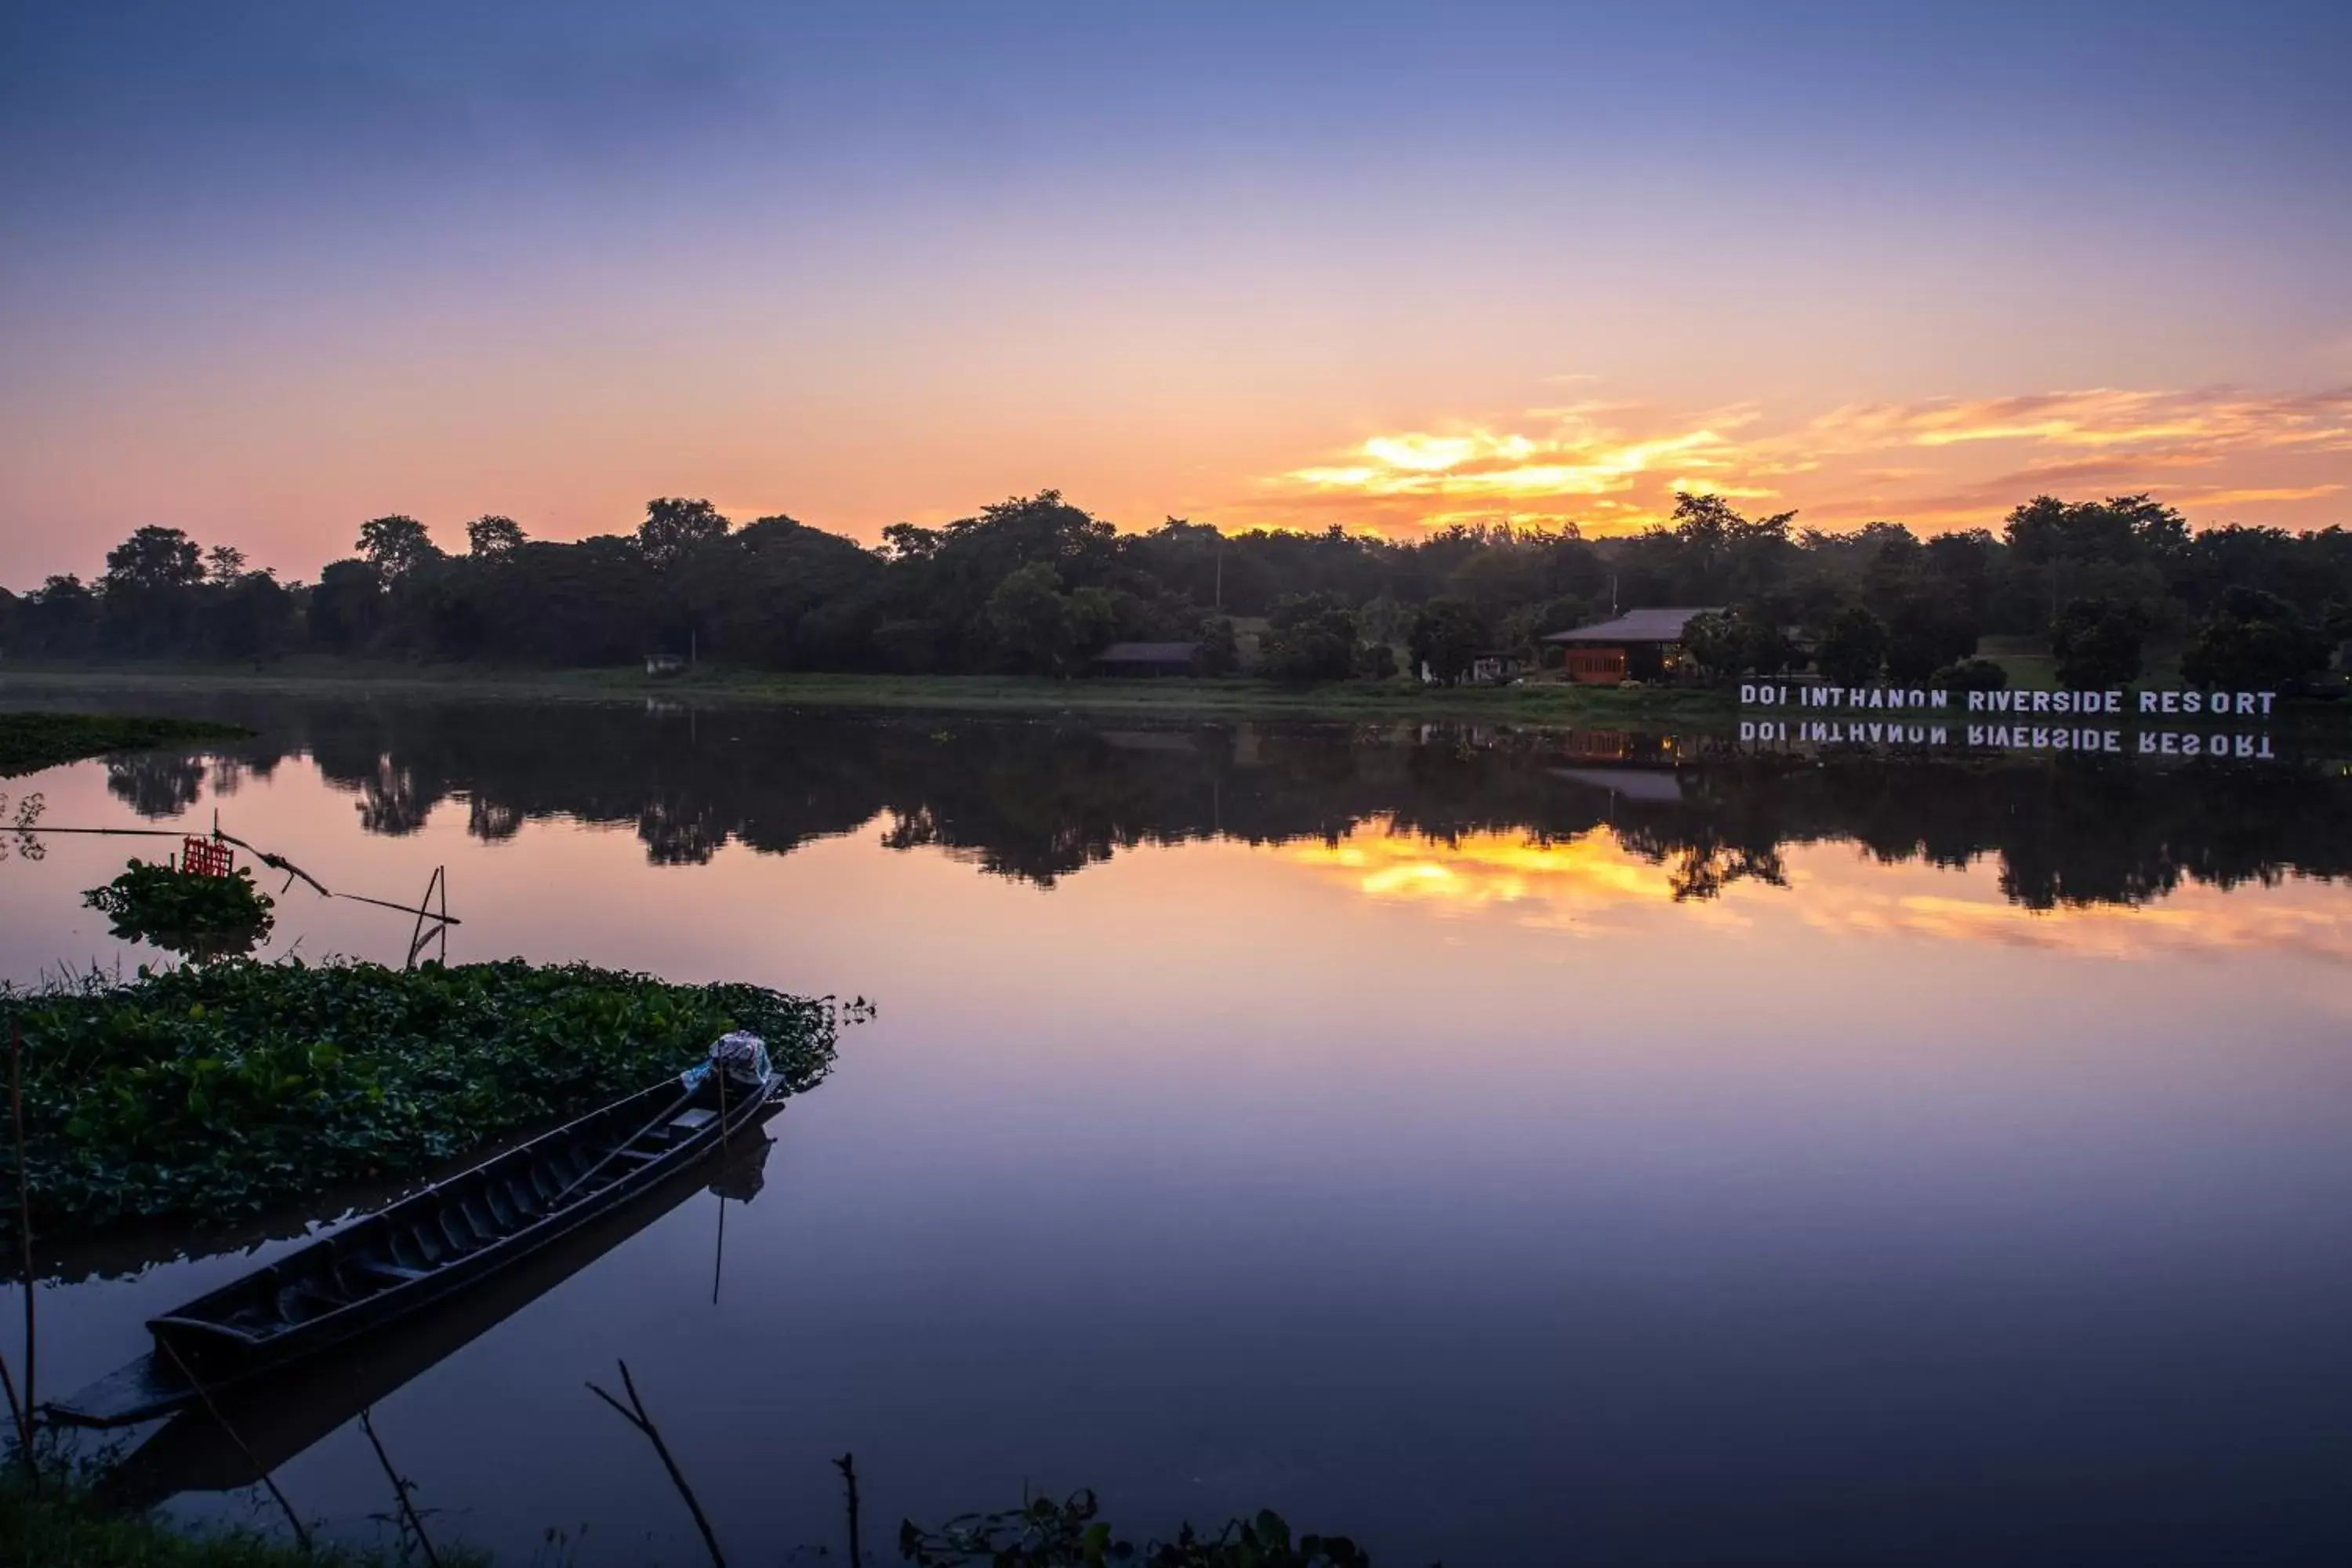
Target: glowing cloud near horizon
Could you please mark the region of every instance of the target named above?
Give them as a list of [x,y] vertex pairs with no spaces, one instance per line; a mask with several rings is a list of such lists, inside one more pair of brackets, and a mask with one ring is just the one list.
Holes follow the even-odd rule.
[[1844,405],[1777,427],[1752,405],[1685,416],[1632,404],[1591,403],[1496,421],[1372,435],[1335,462],[1300,467],[1263,482],[1253,511],[1315,518],[1348,511],[1367,526],[1444,526],[1451,523],[1576,524],[1591,533],[1623,533],[1663,521],[1682,491],[1801,508],[1809,521],[1836,525],[1887,516],[1928,530],[1988,524],[2035,493],[2150,493],[2216,522],[2215,507],[2285,507],[2335,496],[2352,485],[2352,387],[2273,395],[2224,387],[2190,392],[2101,388],[1998,397]]

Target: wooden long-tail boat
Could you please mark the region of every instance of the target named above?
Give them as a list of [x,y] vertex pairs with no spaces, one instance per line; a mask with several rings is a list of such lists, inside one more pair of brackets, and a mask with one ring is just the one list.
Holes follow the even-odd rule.
[[588,1114],[417,1193],[147,1322],[154,1345],[149,1353],[47,1408],[49,1416],[67,1425],[110,1427],[156,1419],[293,1365],[498,1273],[716,1151],[739,1131],[748,1132],[772,1112],[783,1081],[776,1072],[749,1083],[715,1065],[689,1088],[674,1078]]
[[[509,1268],[386,1327],[302,1362],[290,1375],[258,1378],[172,1416],[96,1480],[95,1497],[107,1506],[143,1512],[187,1491],[227,1491],[251,1487],[374,1407],[703,1193],[741,1205],[756,1196],[774,1140],[765,1127],[739,1128],[725,1151],[679,1171]],[[765,1114],[772,1116],[786,1102],[772,1098]]]

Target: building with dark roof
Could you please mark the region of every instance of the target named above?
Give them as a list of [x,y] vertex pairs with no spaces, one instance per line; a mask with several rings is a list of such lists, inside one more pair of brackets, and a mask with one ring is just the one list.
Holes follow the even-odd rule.
[[1681,646],[1687,623],[1700,614],[1723,614],[1723,606],[1641,608],[1593,626],[1549,635],[1542,641],[1566,648],[1568,671],[1572,680],[1586,684],[1614,684],[1628,679],[1655,679],[1669,668]]
[[1202,646],[1197,640],[1174,642],[1115,642],[1092,658],[1091,664],[1097,673],[1136,676],[1188,675],[1195,672]]

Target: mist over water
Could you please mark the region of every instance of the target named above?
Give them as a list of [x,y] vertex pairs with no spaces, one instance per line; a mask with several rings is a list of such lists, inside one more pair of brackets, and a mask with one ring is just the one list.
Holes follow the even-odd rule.
[[[626,706],[224,699],[194,706],[263,731],[227,753],[89,762],[5,784],[55,825],[225,827],[345,889],[406,902],[447,867],[453,963],[520,954],[876,999],[828,1082],[786,1109],[749,1203],[696,1190],[374,1395],[375,1423],[444,1533],[529,1559],[552,1527],[588,1542],[583,1561],[691,1560],[693,1529],[639,1438],[581,1387],[625,1355],[724,1541],[752,1561],[838,1537],[837,1454],[856,1453],[872,1541],[895,1526],[1090,1485],[1136,1533],[1273,1506],[1300,1527],[1352,1532],[1383,1562],[2340,1562],[2352,1548],[2344,1489],[2352,1121],[2352,787],[2337,749],[2282,742],[2272,761],[1887,752],[1743,742],[1737,734],[1526,733],[1452,726],[1135,725]],[[299,1215],[224,1237],[57,1246],[43,1294],[43,1387],[60,1394],[143,1350],[142,1321],[287,1246]],[[162,841],[55,837],[0,865],[0,976],[138,962],[79,897]],[[277,1471],[297,1505],[363,1539],[391,1501],[362,1435],[330,1426]],[[296,889],[264,955],[403,957],[410,921]],[[173,1507],[242,1518],[255,1494],[197,1490]]]

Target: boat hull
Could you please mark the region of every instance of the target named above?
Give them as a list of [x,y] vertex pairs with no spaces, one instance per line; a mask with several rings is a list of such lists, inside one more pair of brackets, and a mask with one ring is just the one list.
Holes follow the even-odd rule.
[[[113,1428],[156,1419],[293,1367],[502,1272],[722,1149],[731,1135],[754,1129],[781,1107],[781,1079],[720,1097],[716,1074],[690,1092],[668,1081],[575,1121],[421,1191],[149,1323],[153,1351],[46,1409],[51,1419],[70,1426]],[[666,1131],[652,1154],[635,1151],[656,1127]],[[306,1317],[294,1316],[310,1300],[324,1308]]]

